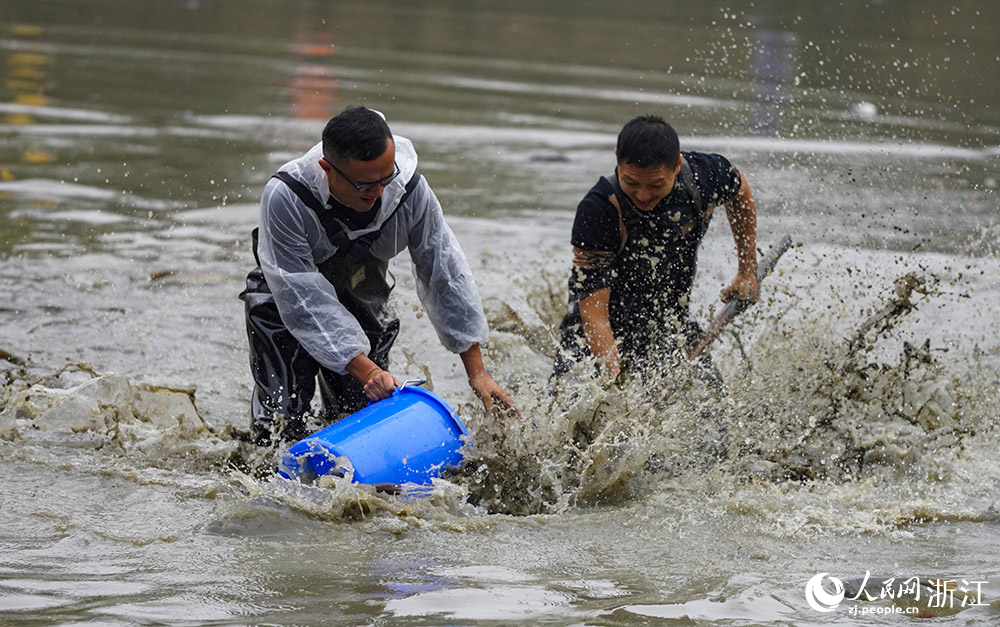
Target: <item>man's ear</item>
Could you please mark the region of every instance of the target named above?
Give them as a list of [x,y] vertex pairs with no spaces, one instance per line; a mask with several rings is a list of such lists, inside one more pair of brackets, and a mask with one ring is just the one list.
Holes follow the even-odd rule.
[[674,171],[675,176],[678,175],[681,169],[682,162],[683,156],[679,155],[675,169],[675,173]]
[[325,172],[329,173],[331,168],[330,167],[325,158],[322,158],[318,160],[318,162],[321,167]]

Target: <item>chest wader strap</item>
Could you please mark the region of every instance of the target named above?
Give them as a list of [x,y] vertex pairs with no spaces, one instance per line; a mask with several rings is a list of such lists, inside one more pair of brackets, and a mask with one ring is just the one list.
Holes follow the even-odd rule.
[[[299,199],[316,213],[324,230],[331,242],[337,249],[335,257],[345,252],[351,258],[359,262],[364,255],[381,233],[381,229],[366,234],[352,241],[347,234],[347,228],[343,223],[336,219],[320,199],[303,183],[286,172],[280,171],[270,177],[278,179],[285,183]],[[389,221],[413,192],[420,179],[420,173],[416,170],[405,186],[404,192],[398,204],[383,225]],[[260,265],[258,252],[259,228],[254,228],[251,233],[253,254],[258,266]]]
[[[326,210],[324,204],[302,183],[286,172],[280,171],[270,177],[278,179],[285,183],[302,202],[315,211],[318,215],[322,215]],[[259,227],[255,227],[251,232],[253,252],[255,260],[259,267],[260,263],[258,252],[259,238]]]
[[382,230],[395,215],[410,196],[420,182],[420,175],[416,170],[404,187],[404,192],[396,206],[383,223],[382,227],[352,240],[347,235],[347,227],[333,216],[333,212],[327,211],[319,216],[320,221],[332,243],[337,249],[333,257],[343,257],[353,262],[360,262],[376,240],[381,236]]
[[394,286],[387,283],[386,278],[388,267],[387,261],[376,258],[370,251],[371,246],[378,239],[387,223],[392,219],[420,182],[421,176],[417,171],[406,184],[404,193],[396,206],[383,223],[382,227],[352,240],[348,235],[348,227],[334,216],[334,212],[329,210],[309,188],[286,172],[278,172],[273,177],[285,183],[302,202],[314,210],[330,242],[336,247],[336,252],[316,267],[335,289],[339,301],[358,322],[369,339],[372,349],[370,357],[384,357],[398,333],[399,323],[388,303],[388,298]]

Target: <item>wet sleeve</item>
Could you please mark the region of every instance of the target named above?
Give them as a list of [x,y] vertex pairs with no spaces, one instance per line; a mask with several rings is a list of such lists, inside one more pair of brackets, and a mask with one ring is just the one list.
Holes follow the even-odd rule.
[[488,335],[488,324],[483,312],[481,300],[468,261],[455,236],[445,221],[441,205],[425,179],[421,180],[407,201],[408,209],[412,214],[412,221],[408,229],[408,246],[412,259],[418,297],[426,310],[440,340],[447,349],[454,353],[464,352],[474,344],[484,344]]
[[283,323],[307,352],[323,366],[340,374],[346,374],[346,366],[355,356],[369,353],[370,345],[360,325],[339,301],[334,288],[318,269],[313,258],[312,240],[323,235],[319,230],[318,222],[294,201],[291,190],[278,181],[272,180],[265,189],[261,202],[259,244],[258,250],[263,274],[272,293]]
[[732,202],[738,194],[742,181],[742,176],[735,166],[724,156],[717,154],[696,153],[688,158],[695,159],[698,165],[692,163],[692,169],[700,174],[696,179],[702,197],[712,205],[723,205]]
[[574,255],[569,285],[571,295],[582,298],[600,289],[610,286],[613,277],[611,263],[618,252],[621,244],[620,226],[617,211],[608,201],[605,195],[593,189],[578,205],[571,236]]

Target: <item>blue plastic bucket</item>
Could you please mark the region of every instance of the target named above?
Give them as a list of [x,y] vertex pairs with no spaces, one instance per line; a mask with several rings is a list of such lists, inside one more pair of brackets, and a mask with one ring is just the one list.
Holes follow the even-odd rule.
[[309,480],[317,476],[332,474],[344,477],[346,469],[341,458],[346,458],[353,469],[353,482],[369,484],[400,484],[409,483],[427,485],[446,468],[460,466],[462,459],[461,448],[468,439],[468,431],[453,409],[434,393],[417,387],[401,386],[389,398],[376,402],[293,445],[282,459],[279,475],[289,479]]

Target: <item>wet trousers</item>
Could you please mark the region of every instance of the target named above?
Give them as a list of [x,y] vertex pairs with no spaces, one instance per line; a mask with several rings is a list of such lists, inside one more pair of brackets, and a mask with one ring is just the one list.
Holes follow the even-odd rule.
[[[644,375],[670,365],[682,363],[686,354],[697,342],[703,333],[700,325],[689,317],[685,310],[680,333],[638,334],[635,329],[615,329],[616,338],[620,338],[619,353],[623,372],[635,376]],[[556,355],[549,381],[554,392],[578,363],[589,357],[591,353],[582,329],[577,307],[570,309],[561,326],[561,343]],[[692,375],[714,388],[723,389],[723,378],[713,363],[709,351],[704,351],[693,363]],[[594,370],[584,376],[599,376],[595,363]]]
[[[256,444],[263,446],[282,440],[294,442],[309,434],[308,418],[312,415],[311,408],[318,379],[323,408],[316,416],[321,427],[344,415],[352,413],[366,406],[368,402],[361,383],[349,375],[341,375],[321,366],[297,341],[281,320],[274,298],[259,267],[248,273],[246,290],[239,295],[245,304],[245,314],[250,352],[250,367],[255,385],[251,406],[251,437]],[[372,347],[369,357],[381,368],[388,369],[389,352],[398,332],[399,324],[396,320],[377,337],[368,337]]]
[[[654,367],[672,355],[677,359],[681,359],[682,351],[692,348],[702,333],[700,326],[685,315],[680,338],[666,333],[654,335],[639,334],[633,329],[615,329],[615,336],[619,341],[619,353],[623,366],[640,369]],[[564,376],[579,362],[591,355],[590,349],[583,332],[577,305],[566,315],[560,328],[561,339],[554,363],[550,381],[556,381]]]

